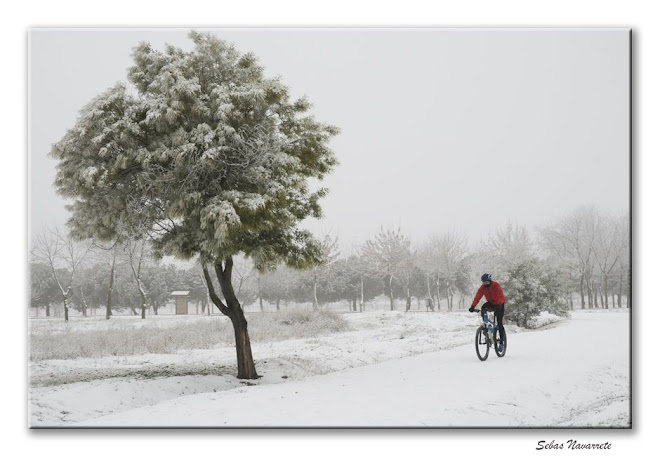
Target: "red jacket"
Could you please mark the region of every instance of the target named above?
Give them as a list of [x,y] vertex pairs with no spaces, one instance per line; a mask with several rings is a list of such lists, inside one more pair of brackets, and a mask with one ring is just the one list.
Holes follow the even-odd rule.
[[472,303],[472,307],[476,306],[481,298],[485,295],[488,302],[495,305],[503,305],[505,302],[505,297],[499,283],[492,281],[488,287],[482,284],[478,290]]

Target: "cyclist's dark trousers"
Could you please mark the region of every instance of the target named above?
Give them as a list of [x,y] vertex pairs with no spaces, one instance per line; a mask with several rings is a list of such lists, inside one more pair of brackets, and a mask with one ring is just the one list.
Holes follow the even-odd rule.
[[503,324],[504,304],[500,305],[496,305],[489,303],[491,302],[487,302],[482,305],[481,310],[482,319],[488,310],[493,310],[495,315],[496,321],[498,326],[501,331],[500,332],[501,337],[504,338],[505,336],[505,332]]

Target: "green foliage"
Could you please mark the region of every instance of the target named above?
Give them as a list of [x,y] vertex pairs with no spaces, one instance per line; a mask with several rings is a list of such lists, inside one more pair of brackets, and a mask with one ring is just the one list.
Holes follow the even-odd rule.
[[299,268],[313,264],[321,253],[310,232],[297,228],[297,223],[308,217],[321,217],[320,201],[327,190],[309,191],[308,178],[322,179],[337,163],[328,145],[338,128],[318,122],[309,114],[310,104],[305,99],[290,100],[287,87],[278,79],[266,78],[254,55],[240,53],[229,44],[209,34],[192,32],[189,36],[194,43],[194,50],[189,53],[169,45],[163,53],[143,42],[133,50],[133,66],[127,71],[133,90],[119,84],[98,96],[82,109],[76,124],[52,149],[51,155],[58,160],[56,186],[61,195],[72,198],[70,228],[76,237],[107,240],[150,235],[157,255],[171,254],[185,259],[199,255],[203,262],[213,262],[242,252],[253,258],[258,268],[267,268],[280,261]]
[[535,259],[529,259],[510,268],[507,272],[507,279],[501,284],[507,299],[505,316],[509,319],[524,327],[528,326],[531,318],[538,315],[543,311],[562,316],[568,316],[568,305],[565,299],[565,282],[561,271],[548,266]]

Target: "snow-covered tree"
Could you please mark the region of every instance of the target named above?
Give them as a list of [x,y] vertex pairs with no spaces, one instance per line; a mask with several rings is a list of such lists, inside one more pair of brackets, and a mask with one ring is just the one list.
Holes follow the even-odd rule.
[[146,319],[147,299],[147,291],[142,277],[143,267],[147,262],[149,254],[145,239],[128,240],[125,245],[125,252],[128,259],[128,263],[130,267],[139,293],[140,301],[140,315],[142,319]]
[[602,292],[601,303],[604,308],[609,308],[609,288],[612,278],[615,273],[615,269],[628,254],[627,247],[629,237],[628,224],[628,219],[625,215],[617,217],[601,214],[595,241],[594,246],[594,254],[595,262],[600,272],[602,287]]
[[[418,265],[427,275],[427,291],[429,299],[437,295],[438,310],[442,290],[447,301],[447,308],[450,312],[453,308],[453,298],[458,289],[458,286],[464,284],[462,279],[466,276],[468,249],[467,239],[464,234],[456,232],[449,232],[442,235],[433,234],[420,248]],[[435,295],[431,290],[432,283],[435,289]]]
[[211,308],[209,305],[209,294],[206,285],[202,269],[198,264],[194,266],[189,268],[181,273],[183,277],[179,279],[187,286],[183,287],[178,287],[174,290],[184,289],[190,291],[189,299],[198,303],[201,304],[201,314],[207,313],[210,314]]
[[120,249],[120,243],[116,240],[113,242],[108,244],[104,243],[95,243],[95,255],[97,262],[107,265],[109,277],[107,289],[106,303],[106,320],[110,319],[112,315],[112,304],[117,263],[118,253]]
[[[310,191],[308,180],[323,178],[337,162],[328,144],[339,129],[316,121],[309,113],[311,104],[305,99],[290,100],[288,89],[278,78],[267,78],[253,54],[242,54],[231,45],[210,34],[190,32],[195,49],[188,52],[170,45],[162,52],[143,42],[135,48],[128,75],[133,88],[118,84],[93,99],[82,111],[74,127],[52,148],[52,156],[58,160],[56,187],[63,196],[72,198],[70,228],[80,236],[112,241],[127,229],[148,236],[156,255],[170,254],[185,259],[196,257],[200,261],[212,303],[232,321],[235,334],[239,378],[257,378],[245,317],[232,283],[234,256],[245,255],[253,259],[256,267],[263,270],[282,261],[301,269],[319,260],[321,249],[310,233],[297,227],[307,217],[321,217],[320,199],[327,193],[325,189]],[[216,293],[215,279],[222,293]]]
[[387,292],[390,299],[390,309],[394,311],[394,281],[399,278],[407,274],[408,270],[413,267],[412,257],[411,242],[409,238],[401,233],[400,227],[395,231],[391,229],[385,229],[381,227],[380,233],[376,234],[373,240],[368,240],[362,248],[365,260],[369,263],[373,271],[377,271],[385,278],[387,285]]
[[61,293],[64,309],[64,316],[65,322],[69,322],[69,300],[72,294],[75,283],[76,275],[82,263],[89,252],[91,245],[87,243],[81,244],[76,242],[71,238],[62,233],[57,227],[46,231],[37,236],[34,242],[32,250],[32,256],[34,260],[46,264],[50,268],[52,276],[56,283]]
[[258,272],[251,259],[243,257],[236,257],[234,264],[234,274],[235,292],[238,299],[244,306],[251,305],[258,298],[258,291],[256,283]]
[[[294,299],[296,292],[300,287],[302,275],[297,271],[282,265],[280,265],[274,270],[262,273],[258,276],[258,293],[261,309],[263,312],[263,300],[276,304],[276,310],[280,312],[280,304],[282,301],[287,302]],[[309,302],[309,289],[305,288],[299,295],[302,300]]]
[[521,264],[526,262],[535,257],[534,245],[526,228],[523,226],[509,222],[503,227],[499,227],[489,237],[483,249],[483,254],[487,257],[489,266],[488,270],[497,274],[511,270]]
[[585,309],[585,292],[587,296],[587,303],[590,309],[593,305],[594,292],[593,287],[594,250],[599,221],[597,210],[594,206],[581,206],[554,223],[540,229],[541,244],[548,252],[552,253],[562,260],[567,268],[572,268],[579,277],[581,303],[581,307]]
[[[51,313],[51,305],[62,298],[61,292],[56,282],[50,266],[44,263],[31,262],[29,266],[30,274],[30,306],[35,308],[38,316],[39,308],[45,307],[46,317],[50,317]],[[61,277],[63,272],[59,273]]]
[[163,265],[157,262],[143,262],[141,266],[140,280],[144,294],[145,306],[145,312],[148,307],[152,308],[154,314],[158,315],[159,309],[163,307],[172,300],[171,292],[175,290],[189,290],[186,271],[178,269],[176,266],[171,264]]
[[312,289],[313,293],[312,302],[314,311],[319,309],[318,290],[319,282],[326,278],[330,267],[338,260],[340,255],[338,238],[336,236],[326,235],[321,241],[320,250],[321,255],[318,259],[312,266],[309,271],[312,282]]
[[514,321],[520,326],[527,327],[533,317],[538,315],[543,311],[547,311],[557,315],[564,316],[568,315],[568,303],[565,297],[563,272],[559,269],[550,268],[537,259],[528,259],[510,268],[505,274],[506,279],[501,283],[507,299],[505,318]]
[[[347,295],[353,298],[359,305],[359,311],[364,311],[366,302],[371,300],[382,293],[382,278],[371,267],[362,250],[354,247],[352,255],[342,263],[344,264],[337,267],[346,269],[348,277],[348,286]],[[357,307],[354,301],[353,310],[355,311]]]

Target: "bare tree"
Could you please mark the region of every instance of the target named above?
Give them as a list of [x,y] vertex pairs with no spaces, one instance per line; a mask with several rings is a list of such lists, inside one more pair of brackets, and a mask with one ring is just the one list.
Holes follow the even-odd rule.
[[628,238],[627,221],[627,217],[613,217],[605,215],[599,215],[600,222],[597,226],[598,229],[596,234],[594,248],[594,258],[600,270],[602,288],[601,301],[604,308],[609,308],[609,286],[611,277],[616,266],[620,264],[621,258],[627,254],[627,242]]
[[405,253],[401,261],[399,273],[398,274],[401,279],[401,281],[406,297],[406,312],[411,309],[411,303],[412,299],[411,288],[413,280],[413,274],[415,270],[417,253],[413,250],[409,248]]
[[[541,243],[549,251],[555,254],[569,267],[576,271],[580,279],[580,293],[582,310],[586,307],[592,308],[594,303],[594,287],[592,278],[594,266],[594,249],[599,223],[595,206],[582,206],[553,224],[540,229]],[[585,304],[585,292],[588,296]]]
[[[69,321],[69,299],[74,286],[74,282],[78,268],[79,268],[90,250],[90,243],[82,244],[76,243],[69,237],[62,234],[58,227],[54,229],[49,229],[36,237],[32,251],[33,258],[48,265],[61,293],[63,302],[65,323]],[[60,265],[65,268],[64,272],[57,269]]]
[[92,251],[95,262],[106,265],[109,269],[109,276],[107,297],[106,304],[106,319],[110,319],[112,315],[112,304],[114,287],[117,264],[117,257],[121,244],[118,240],[110,243],[104,243],[93,241],[93,249]]
[[365,258],[374,270],[385,276],[388,284],[388,293],[390,300],[390,309],[394,311],[394,290],[393,285],[395,280],[401,273],[406,271],[407,265],[413,264],[410,262],[411,252],[411,242],[409,238],[401,233],[400,227],[396,231],[389,229],[386,230],[381,227],[380,232],[371,240],[367,241],[363,247],[363,254]]
[[468,255],[468,247],[465,235],[457,232],[452,232],[441,235],[431,235],[427,241],[422,246],[419,258],[420,268],[427,274],[427,290],[430,299],[434,298],[431,289],[431,281],[433,281],[438,309],[440,308],[441,289],[444,289],[447,302],[447,307],[449,311],[453,310],[453,300],[456,290],[456,282]]
[[373,277],[376,272],[374,271],[364,253],[364,250],[358,246],[354,246],[351,250],[352,254],[348,260],[348,267],[353,274],[360,277],[359,288],[359,311],[362,312],[365,310],[365,280]]
[[233,281],[236,294],[240,301],[246,305],[253,303],[258,294],[258,287],[255,283],[258,279],[258,273],[251,259],[243,257],[237,257],[234,262],[234,265],[232,281]]
[[511,269],[532,258],[535,255],[533,243],[525,227],[509,222],[505,226],[497,228],[494,233],[489,238],[486,247],[486,252],[494,270],[501,274]]
[[319,308],[318,295],[318,286],[319,282],[324,276],[328,272],[328,268],[338,260],[340,255],[338,238],[330,235],[326,234],[321,241],[321,259],[311,267],[310,272],[312,277],[313,291],[313,309],[316,310]]
[[[126,252],[133,275],[136,282],[140,297],[140,314],[142,319],[146,319],[146,310],[147,306],[146,301],[146,291],[141,277],[142,267],[148,254],[148,248],[145,240],[137,240],[127,241],[125,245]],[[135,314],[135,310],[131,308]]]

